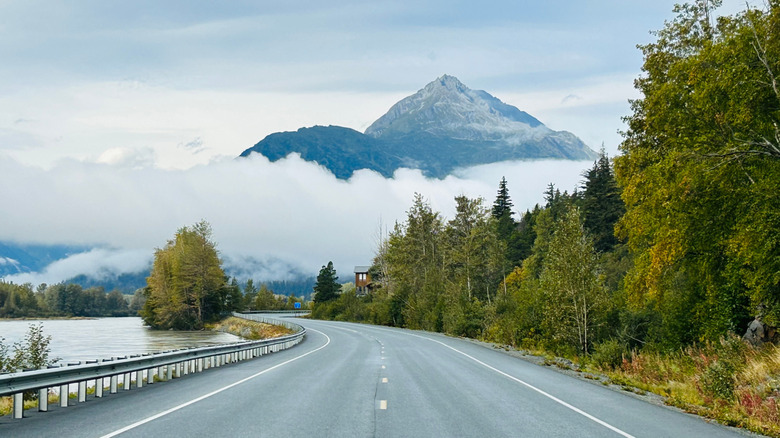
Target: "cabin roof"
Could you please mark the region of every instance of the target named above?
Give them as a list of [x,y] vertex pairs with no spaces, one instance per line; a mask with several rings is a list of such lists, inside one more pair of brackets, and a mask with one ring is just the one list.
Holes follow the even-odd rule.
[[370,266],[355,266],[354,271],[354,273],[368,273]]

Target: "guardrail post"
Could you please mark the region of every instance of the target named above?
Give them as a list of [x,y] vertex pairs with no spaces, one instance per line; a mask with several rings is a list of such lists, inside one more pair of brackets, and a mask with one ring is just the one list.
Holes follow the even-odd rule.
[[38,412],[44,412],[48,411],[48,388],[41,388],[38,392]]
[[203,372],[204,366],[204,360],[203,358],[199,358],[197,361],[197,372]]
[[123,388],[126,392],[127,391],[131,389],[131,373],[125,373],[123,377]]
[[118,375],[112,375],[110,378],[110,393],[112,394],[116,394],[118,390]]
[[143,370],[140,370],[136,372],[136,387],[138,388],[142,388],[143,386]]
[[59,397],[60,407],[67,407],[68,405],[69,391],[69,386],[70,385],[66,384],[60,386]]
[[163,366],[159,366],[158,368],[157,366],[157,371],[159,380],[164,380],[164,370]]
[[98,398],[102,398],[103,396],[104,384],[104,378],[100,377],[95,380],[95,397]]
[[86,381],[80,381],[78,384],[78,403],[82,403],[86,401]]
[[166,365],[166,380],[172,380],[173,376],[173,364],[170,364]]
[[13,395],[13,419],[19,419],[23,418],[24,405],[23,404],[23,393],[17,393]]

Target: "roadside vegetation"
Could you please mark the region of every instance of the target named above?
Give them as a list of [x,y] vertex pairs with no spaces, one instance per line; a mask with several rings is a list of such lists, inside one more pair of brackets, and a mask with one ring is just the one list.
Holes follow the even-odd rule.
[[[780,392],[780,348],[770,344],[762,348],[756,348],[744,342],[739,337],[726,337],[717,342],[705,342],[673,352],[644,352],[634,351],[630,354],[612,357],[593,354],[586,369],[598,369],[608,376],[609,382],[665,396],[667,403],[689,412],[717,419],[721,423],[772,436],[780,436],[780,414],[777,403]],[[606,358],[614,362],[619,358],[618,364],[613,366],[604,362]]]
[[[0,336],[0,374],[29,370],[40,369],[56,363],[60,359],[50,357],[51,350],[49,346],[52,337],[44,334],[42,323],[37,324],[30,324],[28,331],[23,341],[17,342],[10,346],[5,343],[5,339]],[[0,415],[5,415],[11,412],[13,404],[11,397],[0,397]],[[24,393],[25,407],[36,405],[38,393]]]
[[[644,55],[643,75],[635,82],[643,97],[633,102],[619,156],[612,161],[604,153],[584,175],[582,185],[570,193],[549,185],[543,203],[515,218],[505,178],[491,207],[483,199],[455,198],[455,216],[448,221],[420,195],[416,195],[404,221],[393,228],[378,246],[371,270],[371,292],[358,298],[351,289],[315,299],[313,317],[366,322],[448,333],[569,359],[581,369],[605,372],[616,384],[665,396],[670,404],[757,432],[780,436],[777,400],[780,388],[780,355],[774,328],[780,326],[780,139],[780,1],[767,1],[765,10],[749,9],[737,15],[713,18],[720,1],[701,0],[676,7],[677,16],[656,33],[656,41],[640,47]],[[764,336],[753,346],[740,339],[752,322],[763,327]]]
[[293,334],[293,331],[283,326],[275,325],[254,321],[243,319],[232,316],[213,324],[206,324],[206,329],[228,333],[250,340],[259,340],[273,338]]

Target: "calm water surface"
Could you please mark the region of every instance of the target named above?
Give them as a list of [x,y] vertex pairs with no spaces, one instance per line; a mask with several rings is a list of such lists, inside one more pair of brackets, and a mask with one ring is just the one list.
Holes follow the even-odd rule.
[[3,343],[10,347],[15,341],[23,341],[30,324],[42,323],[44,334],[51,336],[51,357],[61,358],[60,363],[109,358],[113,356],[122,356],[190,347],[196,347],[237,342],[240,338],[230,334],[207,331],[166,331],[152,330],[144,326],[141,318],[135,317],[125,318],[104,318],[84,320],[48,320],[0,321],[0,337],[4,338]]

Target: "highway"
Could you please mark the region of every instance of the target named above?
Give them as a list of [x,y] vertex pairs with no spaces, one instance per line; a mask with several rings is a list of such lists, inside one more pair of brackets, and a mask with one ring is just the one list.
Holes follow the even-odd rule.
[[251,437],[706,437],[710,438],[743,436],[747,433],[717,425],[666,407],[654,405],[593,382],[582,380],[530,363],[475,343],[431,333],[337,322],[302,320],[295,320],[307,328],[307,339],[296,347],[256,359],[117,394],[64,408],[53,406],[49,412],[26,411],[24,419],[0,418],[0,437]]

